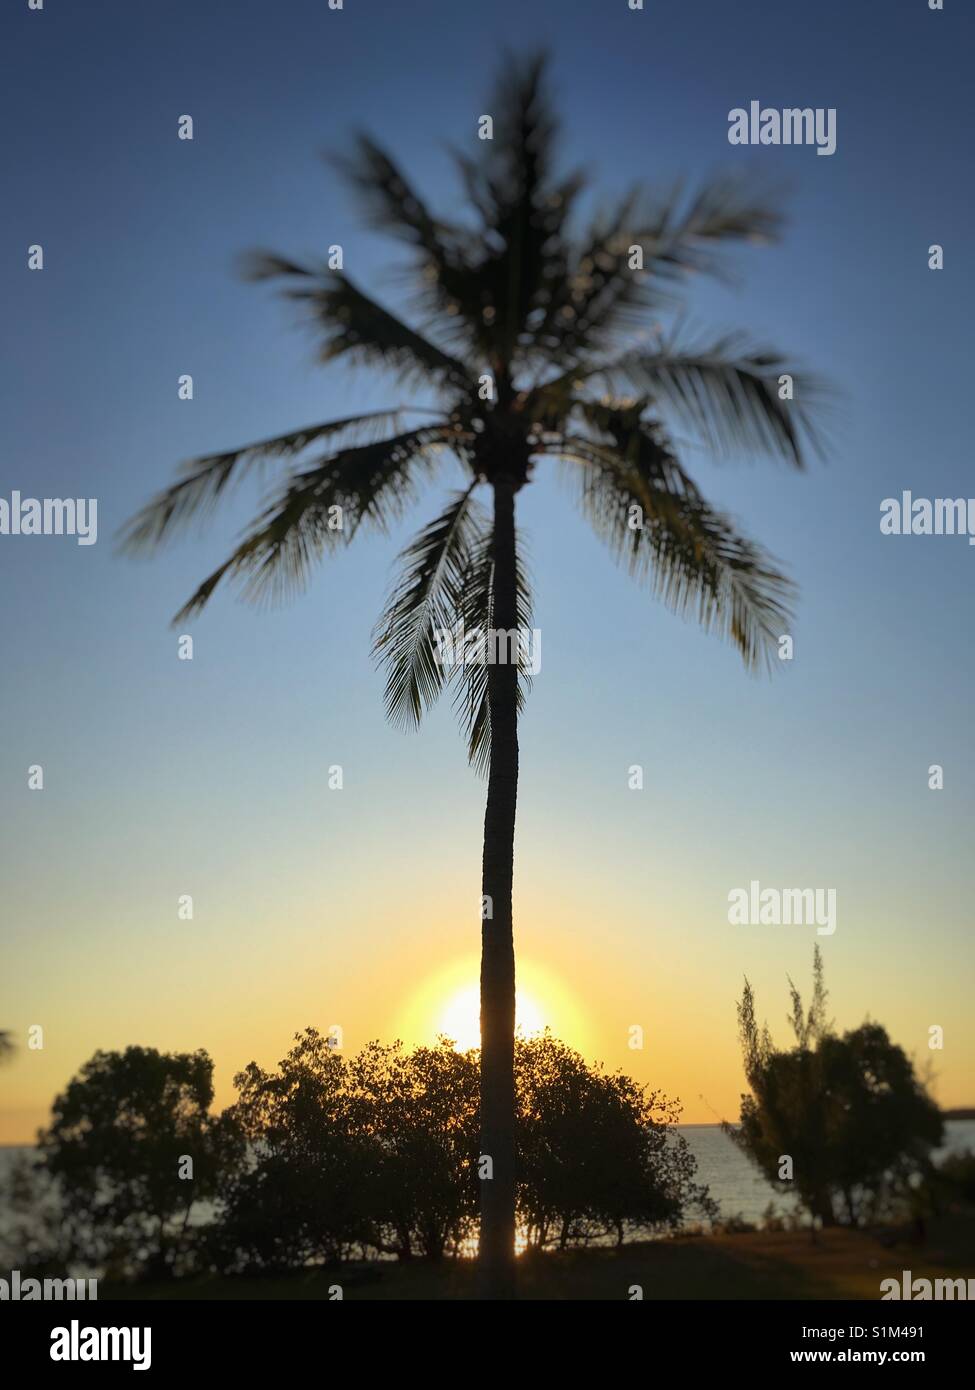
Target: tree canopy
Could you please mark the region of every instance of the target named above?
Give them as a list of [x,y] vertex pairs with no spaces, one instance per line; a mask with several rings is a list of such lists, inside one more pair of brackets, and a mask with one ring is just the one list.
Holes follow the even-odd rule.
[[124,1275],[140,1267],[160,1276],[176,1271],[187,1244],[189,1219],[194,1202],[214,1196],[220,1175],[239,1145],[232,1126],[209,1112],[213,1101],[212,1062],[206,1052],[163,1054],[154,1049],[132,1046],[121,1052],[96,1052],[53,1104],[51,1123],[38,1137],[40,1155],[63,1200],[66,1245],[74,1259]]
[[822,961],[818,946],[814,952],[813,991],[808,1011],[792,981],[790,1023],[796,1044],[787,1050],[775,1049],[767,1025],[758,1026],[753,992],[747,980],[737,1009],[745,1073],[752,1094],[742,1096],[739,1127],[725,1127],[777,1190],[795,1193],[812,1217],[826,1226],[841,1222],[854,1225],[891,1213],[915,1186],[932,1175],[931,1150],[941,1142],[944,1127],[940,1113],[902,1049],[891,1042],[883,1026],[869,1022],[838,1036],[827,1016]]

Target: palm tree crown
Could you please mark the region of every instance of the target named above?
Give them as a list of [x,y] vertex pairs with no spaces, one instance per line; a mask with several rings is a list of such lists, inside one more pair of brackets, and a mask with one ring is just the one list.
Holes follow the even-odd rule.
[[[585,229],[576,214],[584,177],[556,171],[557,125],[546,93],[544,57],[508,64],[491,103],[495,131],[474,156],[455,154],[468,205],[465,221],[447,221],[429,210],[392,158],[367,135],[358,135],[352,153],[333,160],[360,197],[371,224],[407,243],[413,275],[412,325],[365,293],[344,271],[259,252],[248,259],[249,277],[282,281],[285,295],[307,308],[319,335],[319,357],[389,369],[405,383],[434,389],[441,406],[432,419],[406,428],[403,407],[331,421],[188,463],[179,478],[130,521],[123,537],[129,549],[151,548],[218,502],[255,465],[277,460],[284,477],[236,548],[175,616],[177,622],[200,611],[223,579],[238,579],[248,597],[278,596],[303,583],[313,562],[369,525],[383,528],[399,517],[448,452],[460,461],[466,483],[402,553],[402,573],[376,631],[376,651],[387,673],[386,705],[392,719],[412,725],[458,673],[457,706],[467,730],[471,760],[486,769],[491,734],[486,669],[475,663],[453,670],[438,659],[435,630],[491,627],[493,548],[492,521],[475,494],[503,473],[518,491],[544,458],[571,465],[584,514],[622,561],[671,607],[732,640],[749,668],[762,664],[788,621],[789,583],[769,556],[706,502],[679,458],[674,426],[715,450],[761,451],[802,469],[809,446],[817,447],[810,412],[817,385],[804,374],[800,400],[780,399],[779,378],[796,369],[737,333],[689,340],[680,328],[636,337],[639,325],[680,308],[675,292],[688,272],[721,273],[724,244],[775,238],[782,222],[777,210],[738,179],[714,178],[693,196],[629,194]],[[519,618],[530,622],[530,595],[521,562],[516,559]]]

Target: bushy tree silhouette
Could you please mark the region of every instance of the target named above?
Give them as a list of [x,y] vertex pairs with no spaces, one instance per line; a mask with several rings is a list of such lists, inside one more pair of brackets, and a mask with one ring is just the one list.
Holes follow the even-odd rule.
[[63,1244],[66,1257],[122,1277],[137,1270],[158,1278],[177,1273],[190,1238],[188,1223],[193,1203],[213,1197],[224,1169],[240,1159],[240,1139],[232,1124],[211,1115],[213,1063],[206,1053],[163,1054],[152,1048],[130,1047],[123,1052],[96,1052],[53,1104],[51,1123],[38,1136],[39,1155],[60,1196],[65,1226]]
[[[791,980],[793,1049],[777,1051],[766,1026],[757,1026],[752,988],[747,980],[737,1009],[745,1072],[752,1095],[742,1095],[740,1125],[725,1128],[778,1190],[797,1194],[809,1213],[825,1227],[842,1222],[855,1225],[872,1215],[887,1215],[912,1187],[932,1176],[931,1150],[941,1142],[943,1125],[939,1109],[915,1074],[910,1060],[879,1024],[867,1023],[838,1037],[828,1019],[821,953],[814,950],[814,989],[808,1012]],[[791,1159],[791,1173],[783,1169],[783,1158]]]

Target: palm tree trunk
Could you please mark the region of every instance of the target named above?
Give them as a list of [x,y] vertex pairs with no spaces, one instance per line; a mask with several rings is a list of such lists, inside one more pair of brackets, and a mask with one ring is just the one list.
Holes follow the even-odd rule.
[[[483,914],[481,972],[481,1157],[491,1159],[491,1175],[480,1180],[480,1260],[483,1296],[492,1299],[513,1298],[515,1285],[514,1070],[515,983],[512,914],[513,855],[518,773],[517,711],[518,668],[515,660],[507,659],[488,667],[488,694],[491,742],[482,867]],[[494,483],[494,553],[492,627],[510,633],[517,628],[514,503],[515,487],[511,479],[499,478]],[[517,655],[499,639],[492,650],[509,659]]]

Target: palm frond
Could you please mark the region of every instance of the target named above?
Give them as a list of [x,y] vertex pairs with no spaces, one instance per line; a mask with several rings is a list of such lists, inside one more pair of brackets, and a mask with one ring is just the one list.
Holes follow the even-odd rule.
[[571,255],[563,274],[551,276],[552,289],[543,319],[534,333],[535,342],[546,354],[549,361],[562,362],[580,358],[583,354],[606,351],[624,330],[637,326],[647,311],[657,303],[659,297],[651,274],[630,269],[630,248],[641,241],[641,233],[633,219],[639,196],[632,191],[609,214],[600,216],[581,245]]
[[[824,452],[821,437],[813,421],[814,409],[822,404],[824,388],[818,380],[789,363],[778,352],[753,346],[743,334],[727,334],[714,339],[683,344],[672,338],[654,349],[630,351],[591,373],[589,378],[602,376],[611,384],[620,379],[628,380],[660,409],[671,414],[681,425],[696,432],[706,446],[720,454],[755,451],[785,460],[798,469],[805,468],[807,448],[820,455]],[[794,400],[780,398],[780,376],[791,376],[796,387]]]
[[367,132],[357,132],[350,152],[326,154],[327,161],[337,169],[356,194],[366,217],[367,224],[377,231],[386,232],[420,249],[436,265],[449,265],[463,236],[462,229],[432,214],[393,158]]
[[126,524],[121,533],[121,549],[129,551],[149,549],[163,543],[182,525],[193,520],[204,521],[229,489],[258,467],[272,460],[294,459],[310,445],[327,438],[334,450],[353,444],[396,425],[399,411],[378,411],[319,424],[244,446],[232,451],[200,457],[183,464],[177,481],[159,493]]
[[[722,253],[725,242],[775,240],[781,230],[782,216],[775,196],[752,179],[725,175],[710,179],[686,202],[680,184],[655,196],[635,187],[607,214],[601,214],[572,254],[563,275],[549,276],[554,288],[544,321],[536,332],[536,342],[547,352],[549,361],[581,360],[617,346],[624,335],[646,324],[648,311],[677,306],[672,284],[689,273],[705,272],[730,279]],[[639,248],[643,266],[630,265],[633,248]]]
[[722,173],[705,181],[685,204],[680,183],[657,200],[645,231],[648,257],[654,262],[659,273],[683,274],[688,272],[707,273],[728,279],[728,270],[722,256],[725,243],[745,242],[767,244],[778,240],[784,224],[780,193],[748,175]]
[[655,505],[664,505],[668,496],[698,495],[696,486],[680,464],[659,423],[644,417],[650,402],[645,398],[616,398],[606,397],[598,401],[580,399],[571,404],[567,413],[580,417],[595,440],[611,446],[611,458],[620,457],[634,470],[645,486],[651,489]]
[[438,452],[453,441],[452,427],[435,424],[326,457],[312,467],[293,476],[227,560],[201,584],[173,620],[176,624],[199,613],[223,579],[239,577],[244,581],[243,596],[250,601],[277,600],[304,586],[312,562],[327,551],[349,543],[362,525],[369,522],[383,531],[415,497],[419,477],[431,474]]
[[443,512],[425,527],[399,557],[404,571],[389,599],[379,623],[373,649],[387,673],[385,704],[388,717],[394,722],[417,727],[425,709],[430,708],[453,673],[442,661],[436,633],[453,631],[458,620],[462,589],[474,553],[487,525],[484,513],[472,496],[476,482],[453,498]]
[[245,272],[253,280],[281,278],[287,282],[281,294],[306,308],[312,323],[321,334],[319,360],[325,364],[344,356],[354,363],[387,368],[408,382],[429,380],[462,392],[469,389],[477,376],[463,361],[445,351],[358,288],[346,274],[323,267],[298,266],[266,252],[255,252],[246,261]]
[[408,243],[415,253],[404,277],[411,289],[411,302],[424,316],[420,332],[434,331],[439,341],[468,353],[474,349],[477,335],[471,333],[471,323],[482,325],[485,300],[476,265],[480,257],[470,227],[450,223],[430,211],[393,157],[366,133],[356,135],[352,152],[327,156],[354,191],[371,227]]
[[537,55],[519,59],[508,55],[498,83],[484,110],[494,121],[493,140],[483,142],[476,157],[454,153],[469,202],[479,213],[481,226],[468,264],[476,274],[477,300],[457,305],[468,321],[480,353],[509,363],[530,345],[539,326],[547,317],[553,288],[563,280],[567,263],[566,224],[584,181],[578,173],[556,176],[555,161],[559,124],[548,90],[545,56]]
[[791,617],[788,605],[795,589],[764,550],[740,534],[732,520],[710,507],[680,467],[659,432],[640,427],[638,448],[625,449],[580,437],[567,438],[559,450],[562,457],[580,465],[581,499],[584,512],[596,531],[634,576],[649,581],[653,593],[679,616],[695,616],[702,628],[728,639],[737,648],[747,669],[770,665],[772,651],[780,635],[789,629]]

